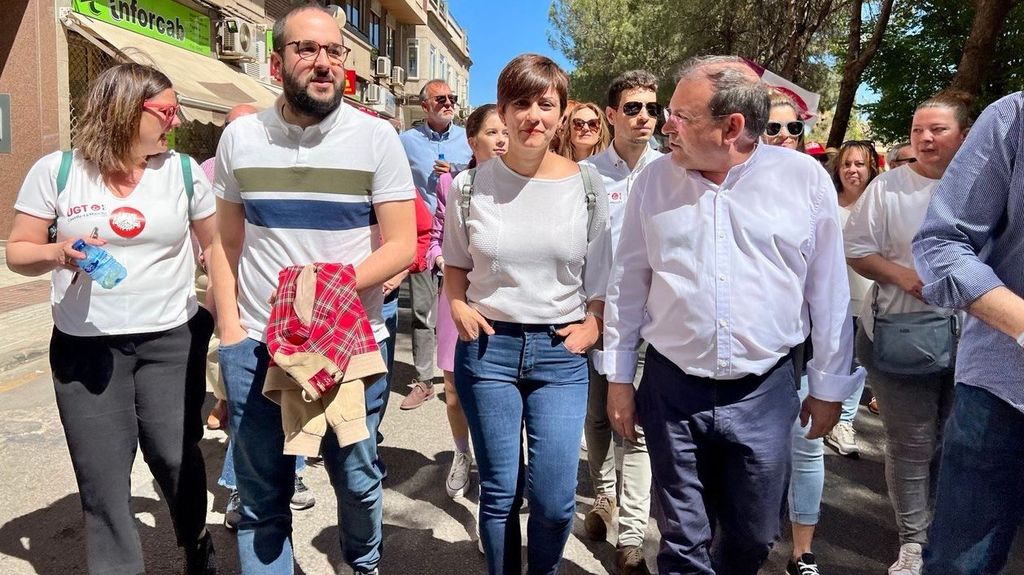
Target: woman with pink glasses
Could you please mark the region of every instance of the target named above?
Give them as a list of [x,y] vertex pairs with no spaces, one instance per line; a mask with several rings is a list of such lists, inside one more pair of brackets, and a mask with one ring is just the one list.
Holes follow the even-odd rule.
[[[198,306],[194,289],[195,260],[190,237],[194,234],[204,250],[213,238],[215,201],[209,184],[195,160],[168,150],[167,134],[179,125],[177,97],[168,78],[152,67],[122,63],[101,73],[89,88],[74,151],[50,153],[39,160],[26,176],[15,204],[15,218],[7,249],[7,266],[14,272],[30,276],[51,273],[51,301],[54,325],[49,354],[57,402],[84,510],[88,573],[139,573],[146,570],[131,504],[131,469],[139,447],[169,506],[178,545],[185,548],[185,574],[216,573],[211,537],[205,528],[207,501],[205,466],[197,443],[202,438],[201,409],[205,393],[205,355],[213,324],[210,314]],[[106,250],[128,270],[123,280],[107,290],[80,270],[78,263],[86,254],[72,247],[78,239]]]

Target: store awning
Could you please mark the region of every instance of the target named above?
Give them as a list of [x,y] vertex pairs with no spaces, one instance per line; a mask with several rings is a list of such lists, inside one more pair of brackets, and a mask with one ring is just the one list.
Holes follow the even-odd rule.
[[235,105],[245,103],[261,108],[273,106],[276,95],[264,84],[216,59],[192,52],[98,21],[77,13],[68,13],[62,20],[65,26],[80,34],[106,52],[157,68],[169,77],[178,95],[186,120],[223,125],[228,111]]

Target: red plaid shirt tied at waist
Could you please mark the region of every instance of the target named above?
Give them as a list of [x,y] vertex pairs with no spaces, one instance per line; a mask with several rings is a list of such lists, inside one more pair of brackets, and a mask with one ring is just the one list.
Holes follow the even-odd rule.
[[279,273],[279,284],[267,328],[267,345],[271,360],[263,390],[264,395],[281,406],[285,443],[284,453],[288,455],[317,456],[321,441],[329,426],[336,433],[340,447],[367,439],[369,435],[365,422],[365,387],[387,371],[366,314],[355,288],[355,272],[353,266],[334,263],[317,263],[285,268]]

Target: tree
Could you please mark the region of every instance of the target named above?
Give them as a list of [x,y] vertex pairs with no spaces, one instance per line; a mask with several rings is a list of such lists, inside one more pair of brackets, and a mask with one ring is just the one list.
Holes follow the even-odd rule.
[[966,40],[961,60],[951,85],[952,89],[964,91],[976,97],[980,94],[983,83],[992,67],[995,45],[1009,12],[1018,4],[1018,0],[974,0],[975,13],[971,31]]
[[841,19],[837,17],[850,0],[690,0],[686,2],[671,0],[554,0],[549,13],[553,31],[548,40],[574,64],[572,91],[575,98],[600,101],[607,85],[617,74],[629,69],[646,68],[661,78],[663,99],[671,93],[673,74],[681,62],[690,56],[704,54],[735,54],[748,58],[786,78],[819,92],[826,86],[829,64],[826,37],[836,33]]
[[891,16],[894,0],[879,0],[880,8],[874,19],[871,36],[864,42],[862,30],[865,16],[869,11],[865,9],[864,0],[852,0],[849,5],[850,23],[846,56],[840,88],[832,123],[827,142],[828,147],[838,147],[844,141],[857,92],[864,72],[875,56],[880,46]]
[[[1000,20],[1001,28],[986,16],[979,16],[977,6],[990,0],[922,0],[914,3],[901,3],[894,13],[890,31],[874,62],[864,75],[865,82],[879,96],[877,101],[864,107],[870,118],[873,135],[885,141],[907,140],[914,108],[922,101],[951,86],[963,88],[974,96],[977,110],[1005,94],[1024,88],[1024,8],[1019,1]],[[992,47],[990,51],[977,48],[967,49],[968,37],[991,35]],[[984,63],[978,67],[971,63],[980,60]]]

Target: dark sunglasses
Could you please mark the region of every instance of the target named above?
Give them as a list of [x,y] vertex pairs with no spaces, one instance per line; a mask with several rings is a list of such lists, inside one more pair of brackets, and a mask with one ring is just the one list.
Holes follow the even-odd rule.
[[593,119],[586,121],[576,118],[571,121],[573,126],[577,130],[581,130],[585,127],[592,131],[597,131],[600,127],[600,119]]
[[779,136],[784,128],[788,136],[794,137],[798,137],[804,133],[804,122],[799,120],[789,122],[784,123],[769,121],[766,126],[765,134],[770,137]]
[[627,116],[632,117],[637,116],[645,108],[649,117],[656,118],[662,113],[662,106],[656,102],[650,102],[644,103],[635,101],[631,101],[622,104],[622,112]]
[[458,96],[454,94],[449,94],[447,95],[441,95],[432,97],[436,104],[443,105],[449,100],[455,106],[458,102]]

